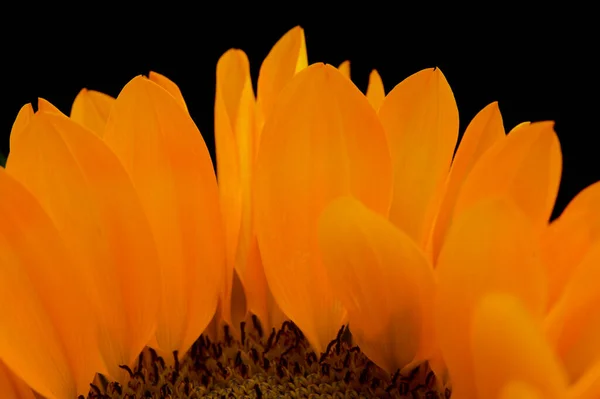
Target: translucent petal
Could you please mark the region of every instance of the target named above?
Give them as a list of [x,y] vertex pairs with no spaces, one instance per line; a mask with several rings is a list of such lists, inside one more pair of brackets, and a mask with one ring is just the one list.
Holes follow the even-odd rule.
[[86,393],[95,373],[104,371],[100,357],[95,349],[94,328],[86,295],[88,281],[79,267],[72,262],[52,222],[32,195],[10,175],[0,168],[0,191],[2,195],[0,202],[0,310],[0,350],[3,362],[35,390],[49,399],[69,398]]
[[70,118],[89,129],[101,138],[103,136],[106,123],[114,98],[106,94],[92,90],[82,89],[77,96],[74,101],[71,109]]
[[549,306],[553,305],[560,296],[566,284],[570,279],[572,273],[585,255],[594,241],[600,239],[600,190],[600,182],[596,182],[583,190],[570,202],[559,218],[552,223],[544,232],[542,239],[542,255],[549,274]]
[[349,79],[351,78],[351,65],[349,60],[344,60],[338,67],[338,69],[342,74],[343,75]]
[[0,360],[0,390],[3,399],[36,399],[30,387],[10,370]]
[[427,69],[412,75],[396,86],[385,98],[379,110],[379,117],[388,135],[394,166],[394,195],[389,219],[418,243],[423,244],[428,235],[432,221],[426,220],[432,200],[443,187],[451,162],[458,135],[458,112],[453,94],[442,72],[438,69]]
[[67,247],[80,267],[90,277],[88,291],[96,308],[89,311],[98,317],[100,349],[111,375],[116,378],[123,372],[117,367],[122,364],[131,364],[138,356],[154,332],[158,307],[159,273],[156,249],[149,225],[130,180],[120,162],[100,138],[77,123],[61,115],[38,112],[34,117],[11,152],[6,170],[25,185],[38,199],[57,227]]
[[600,361],[600,300],[600,292],[597,287],[600,280],[600,238],[592,246],[582,261],[575,269],[570,280],[566,286],[564,292],[548,316],[546,323],[548,334],[567,370],[572,383],[582,377],[588,368]]
[[365,354],[378,365],[391,373],[412,363],[420,363],[433,355],[432,318],[433,293],[435,289],[433,269],[414,242],[384,217],[370,210],[352,197],[342,197],[331,202],[320,217],[319,240],[323,263],[327,269],[333,291],[348,311],[348,318],[353,336]]
[[333,295],[317,249],[317,220],[327,203],[340,195],[352,194],[368,207],[383,215],[387,215],[391,198],[392,182],[392,167],[385,134],[371,106],[359,90],[335,68],[327,65],[316,64],[297,74],[283,92],[271,117],[265,126],[257,160],[254,183],[254,207],[258,240],[267,280],[277,302],[286,315],[300,327],[316,350],[323,350],[339,329],[344,317],[344,311]]
[[[473,367],[479,398],[497,397],[501,392],[506,397],[506,384],[523,398],[547,398],[566,399],[567,385],[566,377],[559,361],[544,338],[536,322],[517,298],[511,295],[494,293],[485,296],[475,308],[472,329],[472,339]],[[514,380],[528,384],[517,387],[510,385]]]
[[460,190],[469,173],[480,158],[491,146],[505,137],[502,119],[498,105],[494,102],[487,106],[476,115],[467,128],[456,152],[451,169],[445,184],[445,188],[442,193],[441,202],[433,229],[431,241],[432,260],[436,260],[440,250],[446,233],[451,223],[451,216]]
[[164,89],[176,99],[183,107],[187,112],[187,106],[184,99],[182,94],[178,86],[172,81],[165,76],[160,74],[156,72],[150,71],[148,78],[152,81],[160,86]]
[[481,199],[497,196],[506,196],[512,199],[531,220],[535,227],[541,230],[547,224],[552,211],[558,190],[561,172],[561,157],[560,146],[552,122],[539,122],[541,123],[524,124],[513,129],[505,139],[499,141],[484,154],[473,168],[464,183],[456,203],[454,211],[455,215]]
[[297,26],[287,32],[273,47],[263,62],[260,68],[257,87],[257,94],[258,118],[259,134],[273,109],[281,91],[296,73],[304,69],[308,65],[304,31],[301,27]]
[[162,350],[185,352],[209,323],[214,313],[224,276],[225,254],[218,190],[210,156],[200,133],[189,115],[172,95],[152,81],[140,76],[135,78],[125,86],[115,102],[108,121],[104,139],[120,160],[129,174],[137,191],[153,232],[161,265],[161,293],[162,301],[157,329],[157,340]]
[[539,258],[537,239],[529,220],[513,203],[501,200],[483,200],[457,216],[448,233],[437,263],[438,281],[438,290],[436,300],[436,334],[453,382],[453,394],[459,395],[475,391],[473,379],[473,366],[470,360],[469,335],[473,307],[486,293],[493,292],[511,293],[521,300],[532,314],[540,320],[545,306],[546,286],[544,270]]
[[373,69],[371,73],[370,73],[368,85],[366,93],[367,98],[375,110],[378,110],[381,106],[385,97],[385,91],[383,83],[381,78],[377,70]]

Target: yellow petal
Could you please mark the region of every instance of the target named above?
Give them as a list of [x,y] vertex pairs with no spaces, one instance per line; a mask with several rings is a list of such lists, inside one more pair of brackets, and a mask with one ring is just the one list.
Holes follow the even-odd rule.
[[351,78],[351,65],[349,60],[345,60],[347,61],[343,61],[338,67],[338,69],[342,74],[343,75],[349,79]]
[[569,399],[597,399],[600,395],[600,360],[593,367],[589,368],[587,372],[574,384],[569,388]]
[[104,140],[122,162],[137,191],[153,232],[162,269],[161,278],[162,284],[161,291],[162,301],[157,329],[157,340],[162,350],[185,352],[209,323],[214,313],[224,276],[225,256],[218,190],[210,156],[200,133],[189,115],[172,95],[152,81],[140,76],[135,78],[125,86],[115,102],[107,124]]
[[433,270],[418,247],[411,239],[382,216],[370,210],[352,197],[342,197],[331,202],[322,214],[319,225],[319,241],[323,262],[327,270],[333,292],[339,298],[346,309],[353,336],[365,354],[378,365],[391,373],[414,362],[421,363],[433,354],[432,319],[432,309],[433,293],[435,288]]
[[[494,293],[486,296],[477,305],[473,316],[472,337],[473,369],[479,398],[494,398],[501,394],[507,398],[547,398],[566,399],[567,386],[566,377],[558,360],[533,319],[521,302],[512,295]],[[514,381],[522,382],[515,387]],[[514,396],[508,396],[507,392],[512,392]],[[465,398],[476,396],[460,396]]]
[[479,160],[463,184],[455,206],[454,213],[456,215],[481,199],[498,196],[505,196],[512,199],[531,220],[535,227],[541,230],[547,224],[553,208],[559,185],[561,170],[561,157],[560,146],[552,122],[541,122],[521,125],[511,131],[511,133],[491,147]]
[[271,113],[281,91],[296,73],[307,67],[308,65],[304,31],[301,27],[297,26],[287,32],[273,47],[263,62],[260,68],[257,87],[258,120],[259,132]]
[[0,390],[3,399],[36,399],[31,388],[10,370],[0,360]]
[[148,78],[152,81],[160,86],[164,89],[176,99],[183,107],[187,112],[187,106],[184,99],[182,94],[178,86],[172,81],[165,76],[160,74],[156,72],[150,71]]
[[88,282],[79,267],[72,262],[52,222],[31,194],[2,168],[0,168],[0,191],[2,195],[0,202],[0,310],[0,350],[2,361],[35,390],[49,399],[73,398],[88,391],[90,382],[97,371],[104,371],[101,361],[95,350],[94,329],[86,296]]
[[129,365],[135,360],[154,332],[158,307],[159,271],[155,246],[148,222],[142,210],[140,202],[122,165],[101,139],[75,122],[61,115],[38,112],[11,152],[7,171],[25,185],[38,199],[59,230],[67,247],[94,284],[86,289],[92,297],[99,325],[100,350],[111,375],[116,378],[122,371],[117,367],[122,364]]
[[453,383],[453,389],[459,397],[475,390],[472,377],[473,373],[468,340],[473,307],[487,292],[502,292],[511,293],[523,301],[532,314],[541,319],[545,304],[546,285],[544,271],[539,258],[536,236],[528,219],[513,203],[497,200],[487,200],[478,203],[458,216],[449,230],[437,263],[438,281],[438,291],[436,301],[436,334]]
[[377,70],[373,69],[369,77],[368,88],[367,86],[366,96],[369,101],[375,110],[378,110],[381,106],[384,100],[385,96],[385,91],[383,83],[381,78]]
[[563,212],[560,217],[547,228],[542,237],[542,253],[545,264],[548,268],[549,282],[549,307],[558,299],[575,268],[583,258],[594,241],[600,239],[600,190],[600,182],[596,182],[583,190],[573,199]]
[[92,90],[82,89],[77,96],[74,101],[71,109],[70,118],[89,129],[100,137],[103,136],[106,123],[114,98],[106,94]]
[[600,292],[597,287],[600,280],[600,240],[597,240],[591,247],[587,254],[579,265],[573,265],[575,269],[562,295],[556,305],[548,316],[547,323],[548,334],[564,364],[570,377],[570,381],[574,382],[583,376],[587,369],[600,360]]
[[23,106],[20,110],[13,124],[10,135],[10,148],[12,148],[22,132],[26,128],[34,114],[32,105],[29,103]]
[[[217,168],[221,208],[223,213],[227,260],[227,271],[224,288],[221,293],[221,315],[224,321],[235,328],[238,325],[231,320],[231,300],[233,271],[236,266],[245,287],[256,283],[245,278],[245,271],[248,260],[248,252],[251,240],[255,239],[251,223],[250,198],[250,187],[255,148],[256,129],[255,122],[255,102],[250,75],[249,63],[244,51],[232,49],[225,53],[217,62],[215,112],[215,139],[217,154]],[[247,297],[251,307],[254,308],[254,298]],[[267,315],[259,311],[258,317]]]
[[458,113],[453,94],[442,72],[438,69],[427,69],[412,75],[396,86],[385,98],[379,110],[379,116],[389,138],[394,166],[394,195],[389,219],[418,243],[423,243],[430,229],[426,224],[426,215],[433,199],[438,191],[442,190],[451,162],[458,135]]
[[481,156],[494,144],[503,139],[505,135],[501,114],[496,101],[487,106],[474,117],[465,132],[455,155],[450,172],[447,178],[441,199],[441,203],[433,229],[431,240],[432,259],[435,263],[443,242],[446,233],[451,223],[451,216],[460,190],[467,176]]
[[314,64],[298,74],[284,90],[271,117],[265,126],[256,164],[254,184],[254,207],[258,240],[267,280],[277,302],[286,315],[300,327],[316,350],[321,352],[335,335],[343,322],[344,312],[332,293],[317,249],[317,219],[329,201],[341,195],[352,194],[368,207],[383,215],[387,214],[391,198],[392,182],[392,166],[385,135],[374,111],[362,93],[333,66]]

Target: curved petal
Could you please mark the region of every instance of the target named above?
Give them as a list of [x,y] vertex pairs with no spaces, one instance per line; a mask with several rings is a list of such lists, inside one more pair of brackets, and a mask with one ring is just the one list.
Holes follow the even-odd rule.
[[531,385],[527,383],[520,381],[512,381],[505,384],[502,389],[500,394],[499,399],[543,399],[544,397],[542,393],[538,389]]
[[353,197],[343,197],[331,202],[321,216],[319,226],[319,241],[323,262],[327,270],[333,292],[339,298],[346,309],[353,336],[367,356],[382,368],[391,373],[412,363],[421,363],[433,354],[432,319],[432,305],[435,288],[433,269],[414,242],[384,217],[368,209]]
[[430,246],[434,263],[438,256],[446,233],[451,223],[451,217],[460,190],[469,173],[480,158],[491,146],[505,137],[501,113],[496,102],[488,105],[475,116],[467,128],[456,152],[450,172],[447,178],[441,202],[433,228]]
[[375,110],[379,110],[384,100],[385,96],[385,91],[383,83],[381,78],[377,70],[373,69],[369,77],[368,88],[367,86],[366,96],[369,101]]
[[72,262],[52,222],[32,195],[2,168],[0,168],[0,220],[0,314],[0,350],[2,361],[35,390],[49,399],[71,398],[87,392],[95,373],[104,371],[102,361],[96,351],[94,324],[90,316],[90,306],[87,300],[86,288],[90,286],[90,282],[79,267]]
[[117,367],[122,364],[131,364],[138,356],[154,332],[158,307],[159,272],[156,249],[149,225],[130,180],[119,161],[102,140],[75,122],[61,115],[38,112],[12,151],[6,170],[25,185],[38,199],[59,230],[68,249],[93,282],[88,288],[98,317],[100,349],[110,374],[115,378],[124,372]]
[[343,75],[349,79],[351,79],[351,65],[349,60],[344,60],[338,67],[338,69],[342,75]]
[[273,47],[261,65],[257,85],[257,94],[258,120],[259,134],[273,109],[281,91],[297,72],[301,71],[308,66],[307,56],[304,31],[301,27],[297,26],[287,32]]
[[33,392],[29,386],[4,365],[5,364],[0,360],[0,391],[2,394],[3,399],[35,399]]
[[[495,293],[486,295],[476,306],[473,317],[471,348],[473,355],[473,369],[479,398],[497,397],[508,389],[518,392],[525,398],[535,398],[562,399],[566,398],[567,388],[566,376],[558,360],[533,319],[518,299],[511,295]],[[518,390],[513,384],[516,380],[523,383]]]
[[170,352],[178,349],[181,353],[186,351],[206,327],[214,314],[221,285],[223,281],[225,256],[218,190],[210,156],[200,133],[189,115],[172,95],[152,81],[140,76],[135,78],[125,86],[115,102],[108,121],[104,139],[120,160],[128,173],[139,196],[154,235],[161,267],[161,294],[162,300],[156,336],[161,349]]
[[585,374],[575,383],[570,386],[569,391],[569,399],[595,399],[600,397],[600,360],[593,367],[589,368]]
[[64,115],[58,108],[48,101],[42,98],[38,98],[38,112],[44,112],[62,115]]
[[482,201],[465,211],[456,218],[448,233],[437,263],[438,287],[436,302],[436,335],[453,382],[453,391],[458,397],[475,391],[472,378],[473,367],[470,361],[469,334],[474,305],[487,293],[492,292],[510,293],[521,299],[534,316],[541,320],[545,305],[546,291],[545,274],[539,258],[537,238],[527,217],[519,211],[515,204],[501,200]]
[[458,135],[459,122],[457,109],[453,94],[442,72],[438,69],[427,69],[412,75],[396,86],[385,98],[379,110],[379,117],[388,135],[394,166],[394,194],[390,216],[392,222],[421,245],[427,237],[433,221],[426,220],[432,200],[443,187],[451,162]]
[[569,375],[571,382],[575,382],[583,376],[588,368],[600,361],[600,304],[600,293],[598,289],[598,281],[600,281],[600,238],[591,247],[588,253],[579,265],[575,267],[572,276],[565,289],[563,294],[548,316],[546,322],[547,332]]
[[29,103],[23,106],[20,110],[13,124],[10,135],[10,148],[11,148],[16,144],[14,144],[18,139],[29,123],[34,114],[33,106]]
[[71,109],[70,118],[93,132],[100,137],[103,136],[106,123],[112,105],[115,99],[107,94],[87,89],[82,89],[77,96],[74,101]]
[[370,208],[385,216],[389,208],[392,187],[392,167],[385,134],[371,106],[359,90],[334,67],[316,63],[296,75],[283,92],[271,117],[265,126],[257,160],[254,179],[254,208],[258,240],[267,280],[277,302],[286,315],[300,327],[317,351],[322,350],[335,335],[341,325],[345,313],[332,293],[317,249],[317,220],[327,203],[340,195],[352,194]]
[[542,253],[544,262],[548,269],[549,281],[549,306],[553,305],[559,298],[572,273],[588,251],[592,243],[600,238],[600,189],[600,181],[582,190],[569,204],[558,219],[553,222],[544,232],[542,236]]
[[481,199],[497,196],[506,196],[512,199],[531,220],[535,227],[540,230],[546,226],[552,211],[559,186],[561,171],[561,157],[560,146],[552,122],[538,122],[540,123],[524,124],[513,129],[505,139],[499,141],[484,154],[473,168],[463,184],[454,209],[454,216]]
[[178,86],[172,81],[165,76],[160,74],[156,72],[150,71],[148,77],[148,79],[159,85],[175,98],[187,112],[187,106],[184,99],[182,94]]

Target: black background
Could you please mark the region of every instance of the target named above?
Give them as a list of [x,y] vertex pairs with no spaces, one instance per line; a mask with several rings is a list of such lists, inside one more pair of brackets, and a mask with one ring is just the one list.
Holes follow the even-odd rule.
[[426,10],[415,11],[397,7],[377,8],[375,3],[363,3],[357,13],[349,4],[322,6],[315,11],[303,9],[304,3],[274,3],[272,7],[242,10],[233,2],[217,10],[199,3],[192,7],[143,4],[134,12],[102,3],[87,3],[87,9],[61,10],[59,18],[54,16],[55,9],[38,11],[35,19],[27,13],[5,14],[2,37],[3,98],[0,151],[7,155],[10,128],[20,107],[42,96],[67,114],[75,97],[83,86],[117,96],[121,88],[133,77],[151,70],[164,74],[179,85],[193,117],[214,155],[212,127],[216,61],[228,48],[242,48],[248,54],[255,83],[261,62],[275,42],[288,30],[297,25],[304,27],[310,64],[320,61],[336,65],[349,58],[353,81],[365,91],[370,70],[376,67],[382,76],[387,92],[404,78],[421,69],[436,66],[442,70],[453,89],[460,112],[461,133],[474,115],[491,101],[498,101],[507,131],[522,121],[555,120],[563,152],[563,179],[554,215],[558,214],[575,194],[586,186],[600,179],[599,147],[597,143],[598,87],[595,57],[598,50],[597,29],[590,19],[591,10],[580,10],[571,18],[560,8],[547,15],[525,15],[521,9],[499,15],[502,9],[460,10],[461,18],[455,18],[450,10],[439,10],[435,4],[426,4]]

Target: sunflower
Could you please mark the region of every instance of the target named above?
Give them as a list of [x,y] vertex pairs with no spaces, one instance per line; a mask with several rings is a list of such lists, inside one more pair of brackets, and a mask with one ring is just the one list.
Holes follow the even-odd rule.
[[30,103],[21,109],[13,126],[6,169],[0,171],[0,274],[1,331],[0,348],[0,390],[7,398],[161,398],[250,397],[595,398],[600,396],[600,298],[594,285],[600,271],[600,182],[582,191],[556,221],[548,223],[561,177],[561,150],[551,122],[523,123],[506,135],[497,103],[489,104],[470,123],[457,150],[458,112],[450,86],[439,68],[423,70],[405,79],[386,95],[380,75],[373,70],[364,96],[351,81],[348,61],[336,68],[320,63],[308,65],[304,33],[298,26],[280,38],[262,64],[255,96],[246,55],[236,48],[225,53],[217,63],[215,109],[216,177],[208,151],[176,84],[158,73],[132,79],[116,98],[83,89],[75,100],[69,117],[41,98],[36,113]]

